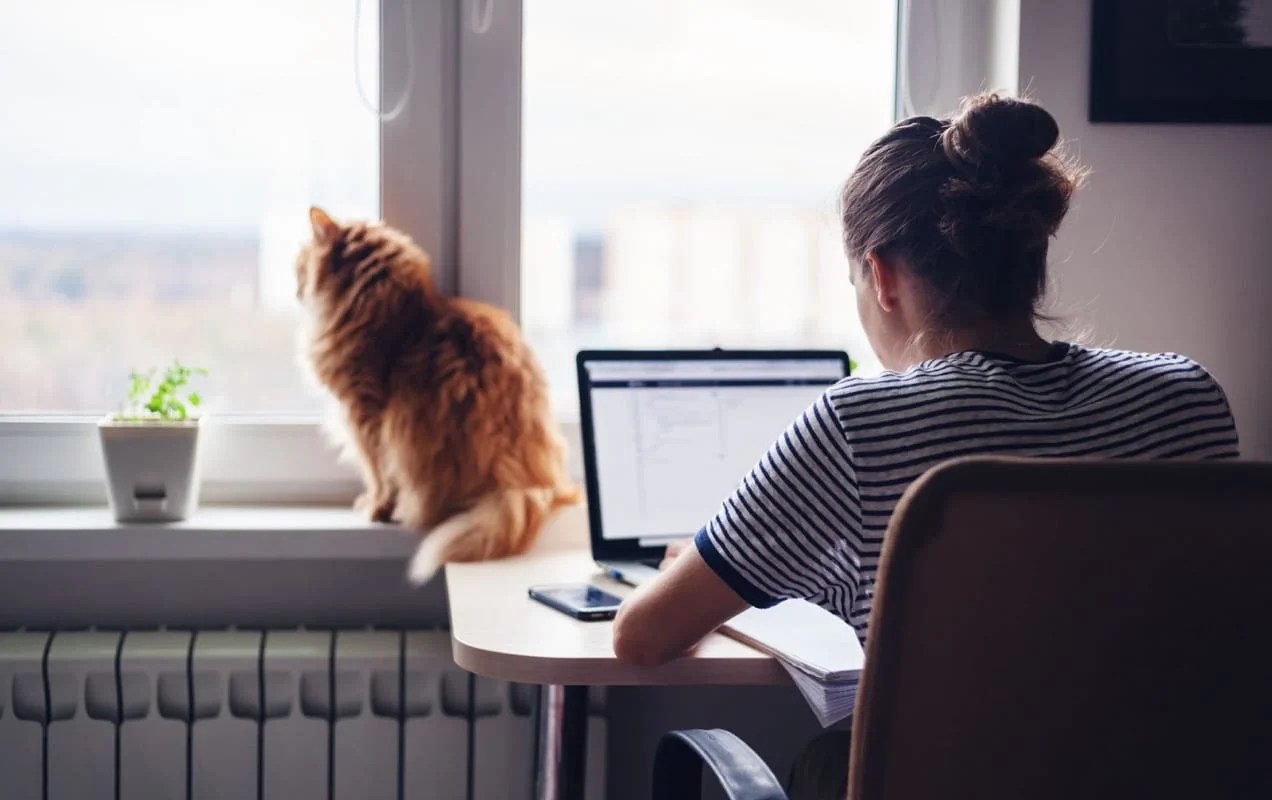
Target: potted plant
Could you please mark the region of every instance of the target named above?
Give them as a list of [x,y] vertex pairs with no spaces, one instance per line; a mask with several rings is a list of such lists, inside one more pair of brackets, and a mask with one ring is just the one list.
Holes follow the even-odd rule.
[[206,370],[185,366],[176,361],[157,378],[157,370],[131,373],[127,403],[118,413],[108,415],[98,424],[106,472],[109,499],[115,518],[120,521],[175,521],[187,518],[197,506],[199,489],[198,456],[200,395],[188,386],[194,375],[206,375]]

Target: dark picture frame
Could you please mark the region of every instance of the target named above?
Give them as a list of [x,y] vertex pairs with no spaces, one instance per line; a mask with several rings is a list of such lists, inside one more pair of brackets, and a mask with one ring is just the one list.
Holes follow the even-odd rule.
[[[1089,116],[1091,122],[1231,123],[1272,124],[1272,39],[1263,25],[1272,13],[1272,0],[1093,0]],[[1260,27],[1251,33],[1243,23],[1248,19],[1259,21]],[[1258,5],[1253,19],[1249,17],[1253,5]]]

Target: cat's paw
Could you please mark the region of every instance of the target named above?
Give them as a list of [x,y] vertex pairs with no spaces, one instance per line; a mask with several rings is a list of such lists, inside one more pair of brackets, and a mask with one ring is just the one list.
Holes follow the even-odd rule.
[[369,520],[375,522],[391,522],[396,504],[395,498],[388,496],[378,496],[368,492],[364,492],[356,498],[354,505],[355,509],[367,515]]
[[370,509],[369,514],[371,520],[375,522],[381,522],[385,523],[393,521],[393,515],[395,508],[395,502],[391,500],[382,501]]

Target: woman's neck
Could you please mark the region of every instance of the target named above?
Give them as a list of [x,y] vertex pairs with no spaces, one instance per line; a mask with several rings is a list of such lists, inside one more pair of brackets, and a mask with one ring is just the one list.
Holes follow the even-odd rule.
[[974,350],[997,353],[1024,361],[1045,361],[1053,345],[1038,334],[1031,318],[1012,321],[982,322],[967,326],[926,331],[915,336],[907,355],[909,361],[913,364],[959,352]]

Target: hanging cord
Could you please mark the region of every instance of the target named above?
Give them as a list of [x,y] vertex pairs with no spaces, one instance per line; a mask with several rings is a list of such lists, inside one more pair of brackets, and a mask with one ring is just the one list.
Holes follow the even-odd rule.
[[910,78],[910,41],[912,34],[912,15],[911,0],[902,0],[900,18],[897,24],[900,31],[898,60],[899,108],[898,118],[905,119],[915,115],[914,105],[911,93]]
[[[898,27],[901,33],[899,37],[899,65],[897,81],[899,85],[899,115],[902,119],[918,115],[922,112],[917,108],[912,91],[912,41],[915,37],[913,0],[902,0]],[[932,61],[935,65],[935,75],[943,77],[954,73],[954,65],[945,63],[952,53],[943,40],[943,36],[948,29],[945,25],[947,3],[934,1],[930,7],[930,20],[933,30]],[[928,92],[939,97],[941,86],[938,79],[937,88]],[[936,113],[936,109],[929,108],[926,113]],[[931,106],[933,98],[929,97],[926,105]]]
[[493,19],[493,10],[494,0],[471,0],[471,15],[470,26],[473,33],[479,35],[485,34],[490,29]]
[[399,116],[406,107],[413,89],[416,75],[415,62],[415,39],[412,21],[412,10],[413,0],[402,0],[405,25],[407,72],[405,84],[397,100],[387,113],[382,111],[378,104],[372,103],[366,94],[360,74],[360,48],[361,0],[355,0],[354,41],[353,54],[354,62],[354,79],[358,94],[364,106],[382,122],[392,121]]

